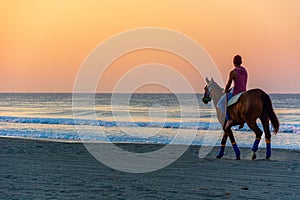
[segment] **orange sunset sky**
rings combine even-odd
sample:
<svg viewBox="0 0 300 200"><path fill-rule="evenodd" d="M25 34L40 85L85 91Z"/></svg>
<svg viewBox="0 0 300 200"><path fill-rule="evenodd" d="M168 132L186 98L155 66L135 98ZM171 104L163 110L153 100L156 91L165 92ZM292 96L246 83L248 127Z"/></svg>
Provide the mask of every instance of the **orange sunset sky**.
<svg viewBox="0 0 300 200"><path fill-rule="evenodd" d="M88 55L97 45L115 34L132 29L147 27L161 27L175 30L192 38L205 48L218 67L224 80L227 81L229 71L232 69L232 59L235 54L241 54L249 74L248 88L259 87L270 93L300 93L300 0L294 0L211 0L207 1L197 0L129 0L121 1L110 0L106 1L96 0L0 0L0 92L72 92L75 79L81 64ZM127 71L136 66L144 63L155 62L166 64L173 67L187 77L197 92L203 92L204 82L201 76L194 74L191 65L171 53L154 50L145 50L130 53L117 59L106 72L99 84L99 92L110 92L119 77ZM160 92L154 88L150 88L150 92Z"/></svg>

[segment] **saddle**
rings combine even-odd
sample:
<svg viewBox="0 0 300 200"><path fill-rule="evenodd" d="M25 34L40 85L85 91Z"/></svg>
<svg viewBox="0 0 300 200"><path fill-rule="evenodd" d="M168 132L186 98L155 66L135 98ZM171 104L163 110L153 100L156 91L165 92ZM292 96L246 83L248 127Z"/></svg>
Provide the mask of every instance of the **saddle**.
<svg viewBox="0 0 300 200"><path fill-rule="evenodd" d="M244 92L240 92L242 93L237 94L234 96L229 100L228 99L227 106L228 107L235 104L239 99L240 97Z"/></svg>
<svg viewBox="0 0 300 200"><path fill-rule="evenodd" d="M227 107L229 107L230 106L236 104L239 99L239 97L245 92L241 92L243 93L240 93L234 96L227 102L227 106L226 108L226 94L223 94L219 101L218 100L217 106L225 117L227 108Z"/></svg>

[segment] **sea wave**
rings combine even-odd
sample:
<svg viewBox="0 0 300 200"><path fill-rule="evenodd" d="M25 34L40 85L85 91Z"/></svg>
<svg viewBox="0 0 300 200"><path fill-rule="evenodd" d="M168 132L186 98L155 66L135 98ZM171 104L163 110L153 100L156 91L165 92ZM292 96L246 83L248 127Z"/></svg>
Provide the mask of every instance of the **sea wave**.
<svg viewBox="0 0 300 200"><path fill-rule="evenodd" d="M22 117L4 116L0 116L0 122L17 123L39 124L43 124L68 125L87 125L91 126L112 127L137 127L162 128L169 129L167 128L176 129L183 129L206 130L220 130L221 128L220 124L216 122L167 122L146 122L142 121L136 122L130 122L122 121L118 122L114 121L96 120L83 119L61 118L38 118ZM279 132L285 133L289 133L300 134L300 124L281 124ZM245 124L244 128L240 129L239 130L237 126L232 129L246 132L252 132L252 130ZM258 124L259 127L262 128L262 124Z"/></svg>

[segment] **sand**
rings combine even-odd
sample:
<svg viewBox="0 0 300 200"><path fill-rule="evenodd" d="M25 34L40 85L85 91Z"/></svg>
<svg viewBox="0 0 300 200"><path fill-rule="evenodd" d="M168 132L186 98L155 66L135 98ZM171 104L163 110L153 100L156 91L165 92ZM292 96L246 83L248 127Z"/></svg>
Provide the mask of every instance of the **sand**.
<svg viewBox="0 0 300 200"><path fill-rule="evenodd" d="M234 155L230 147L227 148L226 155L221 159L216 159L217 147L204 159L197 158L199 146L191 146L180 159L163 169L149 173L139 174L125 173L110 168L101 163L91 156L81 143L68 143L18 139L0 138L0 199L300 199L300 151L273 149L273 155L271 160L263 159L265 149L259 149L258 159L253 162L250 158L250 149L241 147L242 160L234 160ZM120 144L125 148L133 150L138 149L148 150L159 147L158 145Z"/></svg>

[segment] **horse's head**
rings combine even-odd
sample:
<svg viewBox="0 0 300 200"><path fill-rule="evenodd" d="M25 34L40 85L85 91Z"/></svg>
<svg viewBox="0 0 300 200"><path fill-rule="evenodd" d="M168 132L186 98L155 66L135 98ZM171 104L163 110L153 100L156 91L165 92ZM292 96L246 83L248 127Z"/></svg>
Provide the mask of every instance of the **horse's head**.
<svg viewBox="0 0 300 200"><path fill-rule="evenodd" d="M218 90L218 89L222 90L221 89L218 85L214 80L213 77L210 81L207 77L205 80L207 84L204 88L204 95L202 99L203 103L207 104L207 103L211 101L212 99L218 97L215 95L219 93ZM212 94L213 92L213 96ZM216 86L218 87L215 87Z"/></svg>
<svg viewBox="0 0 300 200"><path fill-rule="evenodd" d="M207 84L204 89L204 95L202 99L203 103L207 104L207 103L211 101L210 93L208 89Z"/></svg>
<svg viewBox="0 0 300 200"><path fill-rule="evenodd" d="M214 80L213 79L209 80L210 79L206 78L206 82L207 84L204 88L204 95L202 99L203 103L207 104L207 103L211 101L210 88L209 88L214 82Z"/></svg>

